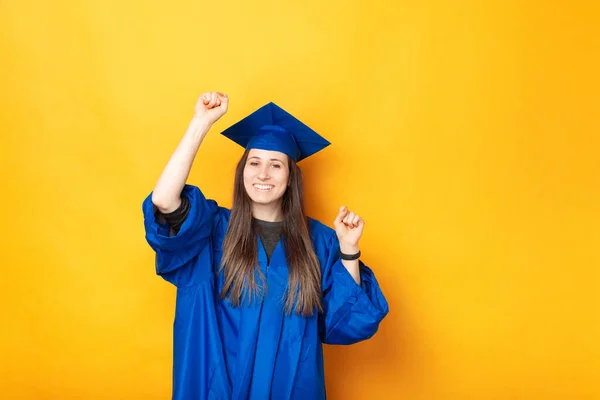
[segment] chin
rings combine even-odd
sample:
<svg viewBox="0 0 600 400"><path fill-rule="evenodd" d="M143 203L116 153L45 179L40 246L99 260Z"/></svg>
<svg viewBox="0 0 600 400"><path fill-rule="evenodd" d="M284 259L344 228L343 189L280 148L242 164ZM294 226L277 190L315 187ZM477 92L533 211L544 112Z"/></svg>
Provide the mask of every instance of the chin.
<svg viewBox="0 0 600 400"><path fill-rule="evenodd" d="M254 197L250 196L250 198L253 202L257 204L261 204L265 205L278 202L281 199L279 198L268 198Z"/></svg>
<svg viewBox="0 0 600 400"><path fill-rule="evenodd" d="M249 193L249 196L250 200L255 203L265 205L275 203L279 201L280 201L282 196L278 197L274 196L270 194L268 196L264 196L256 195L255 193L251 195Z"/></svg>

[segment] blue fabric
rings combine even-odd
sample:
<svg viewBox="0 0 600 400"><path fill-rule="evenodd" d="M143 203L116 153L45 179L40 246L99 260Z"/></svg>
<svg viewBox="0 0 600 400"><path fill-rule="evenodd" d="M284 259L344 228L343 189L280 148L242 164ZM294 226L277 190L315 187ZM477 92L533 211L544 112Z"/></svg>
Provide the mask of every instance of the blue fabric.
<svg viewBox="0 0 600 400"><path fill-rule="evenodd" d="M312 155L328 146L330 142L325 139L301 121L271 101L220 133L246 149L253 148L281 152L298 162Z"/></svg>
<svg viewBox="0 0 600 400"><path fill-rule="evenodd" d="M177 287L174 327L173 399L326 399L325 388L322 343L347 345L372 337L388 311L388 305L371 270L360 261L361 286L357 284L341 262L339 255L339 244L335 231L313 219L309 219L311 239L322 268L322 285L325 312L307 318L296 315L284 315L283 295L288 281L288 273L282 240L276 247L268 265L266 253L258 236L258 263L267 280L268 290L263 302L248 303L245 298L240 308L233 307L228 301L218 298L224 280L223 273L217 273L222 255L222 245L231 212L220 206L213 200L207 200L196 186L186 185L182 193L190 199L190 212L178 233L170 238L168 226L157 221L150 194L143 202L143 208L146 240L156 253L156 273Z"/></svg>
<svg viewBox="0 0 600 400"><path fill-rule="evenodd" d="M249 139L248 144L244 147L247 149L255 148L264 150L277 151L284 153L297 162L301 156L301 152L293 135L285 129L278 126L270 125L266 125L261 127L253 137Z"/></svg>

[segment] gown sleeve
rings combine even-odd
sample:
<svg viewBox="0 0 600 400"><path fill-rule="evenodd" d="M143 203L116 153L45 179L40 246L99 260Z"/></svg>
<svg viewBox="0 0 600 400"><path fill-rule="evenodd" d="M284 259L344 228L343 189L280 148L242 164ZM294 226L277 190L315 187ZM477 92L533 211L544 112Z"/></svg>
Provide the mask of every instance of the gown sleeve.
<svg viewBox="0 0 600 400"><path fill-rule="evenodd" d="M388 304L371 269L359 260L361 282L359 286L341 262L339 242L335 233L329 241L326 263L323 273L323 301L324 311L320 318L320 333L322 343L348 345L371 338L378 331L379 324L389 311Z"/></svg>
<svg viewBox="0 0 600 400"><path fill-rule="evenodd" d="M148 195L144 201L142 206L144 218L145 236L147 242L156 253L155 262L156 273L168 281L179 287L188 286L197 282L203 276L209 276L212 271L211 265L201 265L208 271L192 271L200 253L212 251L211 246L206 246L210 241L211 234L219 208L218 204L213 200L207 200L197 186L185 185L181 196L186 196L189 201L189 212L178 232L170 237L170 228L168 224L160 222L157 217L159 213L151 200L152 194Z"/></svg>
<svg viewBox="0 0 600 400"><path fill-rule="evenodd" d="M189 210L189 200L187 196L182 196L180 206L175 210L169 213L164 213L157 211L160 214L175 233L178 233L183 223L187 217Z"/></svg>

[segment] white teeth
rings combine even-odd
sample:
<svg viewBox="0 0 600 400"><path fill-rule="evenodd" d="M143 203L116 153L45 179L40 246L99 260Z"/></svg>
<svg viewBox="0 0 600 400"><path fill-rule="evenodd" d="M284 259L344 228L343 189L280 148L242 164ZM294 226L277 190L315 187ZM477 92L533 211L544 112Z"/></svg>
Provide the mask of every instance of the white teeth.
<svg viewBox="0 0 600 400"><path fill-rule="evenodd" d="M273 188L275 186L269 185L261 185L255 184L254 187L260 190L269 190Z"/></svg>

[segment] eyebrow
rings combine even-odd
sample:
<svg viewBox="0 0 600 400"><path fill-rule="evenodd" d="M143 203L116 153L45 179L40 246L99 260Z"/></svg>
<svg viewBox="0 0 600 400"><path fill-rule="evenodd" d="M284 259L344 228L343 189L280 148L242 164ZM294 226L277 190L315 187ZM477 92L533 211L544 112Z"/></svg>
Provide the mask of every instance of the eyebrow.
<svg viewBox="0 0 600 400"><path fill-rule="evenodd" d="M248 159L253 159L255 158L261 160L263 159L257 156L253 156ZM281 160L274 158L269 159L272 161L278 161L284 163Z"/></svg>

